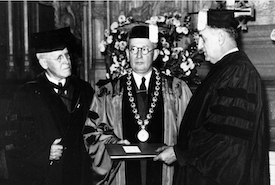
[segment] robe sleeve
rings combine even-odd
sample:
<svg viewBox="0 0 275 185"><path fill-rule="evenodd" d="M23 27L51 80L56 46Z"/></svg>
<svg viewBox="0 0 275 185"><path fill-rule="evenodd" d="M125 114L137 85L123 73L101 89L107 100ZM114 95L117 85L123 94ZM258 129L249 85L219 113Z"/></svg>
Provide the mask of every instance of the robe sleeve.
<svg viewBox="0 0 275 185"><path fill-rule="evenodd" d="M83 133L85 146L88 152L92 162L91 168L92 168L95 174L97 180L96 184L100 184L107 181L112 181L121 163L113 162L105 149L105 144L110 143L117 143L120 139L116 135L114 131L114 127L112 124L113 120L109 109L111 109L111 105L109 101L112 97L95 94L86 120L84 129Z"/></svg>

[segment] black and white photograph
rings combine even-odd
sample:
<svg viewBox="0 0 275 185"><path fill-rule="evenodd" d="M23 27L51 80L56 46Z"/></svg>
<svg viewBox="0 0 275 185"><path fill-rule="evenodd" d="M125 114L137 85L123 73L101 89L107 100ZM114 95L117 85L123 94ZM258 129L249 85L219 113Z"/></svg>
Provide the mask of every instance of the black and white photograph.
<svg viewBox="0 0 275 185"><path fill-rule="evenodd" d="M0 2L0 185L275 185L275 1L271 0L125 0L49 1L8 0Z"/></svg>

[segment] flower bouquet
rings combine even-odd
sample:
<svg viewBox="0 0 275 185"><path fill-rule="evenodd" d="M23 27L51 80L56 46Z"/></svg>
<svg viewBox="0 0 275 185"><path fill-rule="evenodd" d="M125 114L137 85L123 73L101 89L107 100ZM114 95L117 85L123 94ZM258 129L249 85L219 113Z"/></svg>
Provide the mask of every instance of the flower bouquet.
<svg viewBox="0 0 275 185"><path fill-rule="evenodd" d="M199 84L200 82L196 69L203 60L199 57L197 49L197 42L198 33L194 30L190 29L190 23L191 17L187 16L183 18L179 12L172 13L165 13L160 16L153 16L145 22L149 24L153 24L159 26L159 44L160 54L158 58L158 67L162 73L179 78L190 84ZM111 59L111 63L106 74L107 79L115 79L127 73L127 69L130 68L129 62L126 56L127 44L127 36L129 29L125 29L129 25L136 24L136 21L131 17L127 17L121 14L116 21L112 23L109 30L105 30L105 39L100 43L99 47L101 52L106 55L109 55Z"/></svg>

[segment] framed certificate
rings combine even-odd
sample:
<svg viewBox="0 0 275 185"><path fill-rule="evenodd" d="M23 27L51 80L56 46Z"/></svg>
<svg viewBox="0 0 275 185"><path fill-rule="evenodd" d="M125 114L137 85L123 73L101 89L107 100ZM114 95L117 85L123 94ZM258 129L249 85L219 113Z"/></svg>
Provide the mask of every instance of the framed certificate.
<svg viewBox="0 0 275 185"><path fill-rule="evenodd" d="M107 144L105 145L108 153L109 154L111 159L119 159L123 160L130 159L138 159L151 158L155 157L158 153L156 152L157 148L164 146L166 144L154 143L140 143L136 144L127 145L117 144Z"/></svg>

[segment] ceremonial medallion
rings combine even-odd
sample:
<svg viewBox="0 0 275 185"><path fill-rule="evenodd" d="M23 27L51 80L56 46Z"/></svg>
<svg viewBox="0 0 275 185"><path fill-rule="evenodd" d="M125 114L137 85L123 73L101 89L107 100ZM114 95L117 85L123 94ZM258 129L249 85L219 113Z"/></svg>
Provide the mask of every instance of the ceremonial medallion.
<svg viewBox="0 0 275 185"><path fill-rule="evenodd" d="M143 142L147 141L149 137L149 133L145 129L149 122L152 117L153 112L154 114L154 109L156 106L156 102L157 104L160 89L161 81L160 73L154 68L152 69L155 71L156 77L156 82L155 89L153 94L151 104L150 102L150 107L146 116L145 120L142 120L136 105L135 99L132 92L132 80L131 82L132 74L131 76L132 70L128 70L127 80L126 85L127 83L127 88L130 105L131 106L134 117L137 121L137 122L141 129L138 133L137 136L140 141Z"/></svg>
<svg viewBox="0 0 275 185"><path fill-rule="evenodd" d="M142 142L143 142L147 141L149 137L149 133L144 129L142 129L138 132L138 136L137 134L139 140Z"/></svg>

